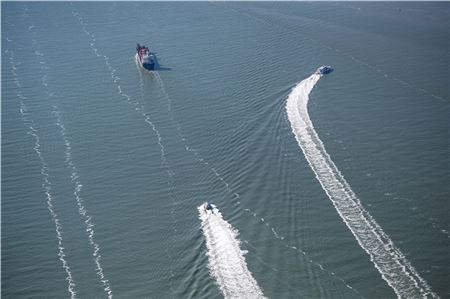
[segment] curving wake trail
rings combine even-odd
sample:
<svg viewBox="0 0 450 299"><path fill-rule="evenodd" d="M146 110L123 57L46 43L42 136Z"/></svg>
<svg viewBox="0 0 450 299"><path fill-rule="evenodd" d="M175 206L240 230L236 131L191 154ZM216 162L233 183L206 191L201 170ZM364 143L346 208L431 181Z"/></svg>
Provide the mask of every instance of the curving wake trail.
<svg viewBox="0 0 450 299"><path fill-rule="evenodd" d="M238 238L238 231L222 218L222 216L218 209L214 206L213 213L205 211L202 205L198 207L199 217L202 222L202 229L206 239L208 262L209 269L211 274L215 279L221 291L225 298L265 298L256 281L247 267L245 259L246 251L240 248L240 242Z"/></svg>
<svg viewBox="0 0 450 299"><path fill-rule="evenodd" d="M438 297L419 274L369 213L364 208L355 194L326 151L309 117L307 106L310 92L322 76L318 74L314 74L299 83L288 96L286 107L287 114L295 137L317 179L335 207L338 213L352 233L361 247L369 254L371 260L383 278L394 291L399 298L434 298Z"/></svg>
<svg viewBox="0 0 450 299"><path fill-rule="evenodd" d="M188 139L184 133L180 123L176 118L174 111L172 109L172 100L165 88L163 80L157 72L153 72L154 77L159 85L161 91L167 100L167 108L171 118L177 129L178 136L186 151L194 155L197 162L214 174L215 179L221 182L227 192L232 195L236 205L240 205L240 195L234 189L216 169L215 167L202 156L199 150L191 146ZM342 278L335 273L323 267L323 265L314 261L309 257L307 257L307 261L313 264L328 275L344 284L347 288L352 290L355 294L361 295L358 291L350 285ZM284 236L280 236L276 231L275 228L262 218L261 218L252 210L248 208L244 208L245 211L269 228L273 236L278 240L284 241ZM307 253L302 249L291 245L285 244L286 247L292 249L306 257ZM142 88L142 72L137 65L141 79L141 90ZM320 284L319 279L316 283Z"/></svg>

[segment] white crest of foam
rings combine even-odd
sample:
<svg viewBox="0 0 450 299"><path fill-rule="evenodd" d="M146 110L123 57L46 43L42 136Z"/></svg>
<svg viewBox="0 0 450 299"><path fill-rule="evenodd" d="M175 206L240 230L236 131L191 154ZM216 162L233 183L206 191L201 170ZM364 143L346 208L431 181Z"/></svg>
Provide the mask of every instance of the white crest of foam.
<svg viewBox="0 0 450 299"><path fill-rule="evenodd" d="M62 118L61 113L57 106L53 106L53 113L56 118L56 124L58 127L65 146L65 162L67 167L71 173L71 179L74 189L73 194L75 198L79 214L84 221L89 241L93 251L92 256L94 257L95 269L98 276L109 299L113 297L111 286L109 281L106 277L101 263L100 246L93 235L95 234L93 220L92 216L90 216L84 204L84 201L81 195L83 185L81 184L77 169L73 161L71 149L72 149Z"/></svg>
<svg viewBox="0 0 450 299"><path fill-rule="evenodd" d="M137 112L142 116L146 124L150 125L157 138L157 142L160 148L161 156L161 164L166 170L168 177L168 187L169 195L174 204L174 199L172 193L174 186L174 173L170 168L170 166L166 157L166 150L163 141L163 139L155 123L151 119L149 114L145 112L144 108L139 101L132 99L132 97L126 93L120 84L120 77L116 74L116 70L113 67L108 56L103 54L96 46L96 39L94 34L88 30L87 22L83 18L79 12L73 7L73 3L71 3L72 7L72 14L78 21L83 31L91 40L89 43L91 49L97 57L102 58L108 70L109 74L117 89L117 93L127 101L134 109ZM143 93L143 80L141 72L140 74L141 94ZM172 280L174 276L171 268L170 273L171 273L170 284L172 290ZM176 220L173 209L173 203L171 214L175 223ZM135 56L136 62L137 65L137 56Z"/></svg>
<svg viewBox="0 0 450 299"><path fill-rule="evenodd" d="M407 259L373 218L363 207L351 188L326 151L323 144L315 130L308 113L307 106L310 92L321 77L319 74L314 74L300 82L292 91L288 97L286 105L287 114L295 137L317 179L335 207L338 213L352 233L361 247L368 253L372 262L383 278L394 291L399 298L419 298L438 297L430 288L426 282L417 272Z"/></svg>
<svg viewBox="0 0 450 299"><path fill-rule="evenodd" d="M135 111L139 112L144 119L147 124L150 125L155 134L157 138L157 142L160 148L162 164L165 168L170 178L174 177L173 176L173 172L169 168L169 164L166 158L165 146L163 144L162 137L155 124L150 118L149 114L145 113L143 108L141 104L137 101L133 100L129 95L122 90L120 83L120 77L116 75L116 71L113 67L109 61L109 57L100 53L101 52L96 46L96 42L95 35L87 29L87 24L84 20L80 13L73 7L72 14L78 21L81 27L83 32L91 39L90 43L90 47L94 53L98 57L102 57L110 75L112 80L116 86L118 94L122 97L125 98L128 103L134 107ZM142 93L143 83L142 74L140 73L140 79L141 91ZM136 65L138 65L137 59L137 55L136 53L135 58ZM73 6L73 3L70 4Z"/></svg>
<svg viewBox="0 0 450 299"><path fill-rule="evenodd" d="M108 279L106 279L101 262L101 255L99 254L100 248L99 244L95 241L92 217L88 215L87 211L83 203L81 196L82 185L79 180L76 167L72 160L71 150L71 146L61 117L60 112L56 106L54 106L53 114L56 116L56 124L59 128L62 136L65 147L65 162L71 173L71 179L74 186L74 194L78 208L78 211L85 223L87 236L88 234L89 243L93 249L94 262L96 266L95 269L104 290L109 298L113 296L110 284ZM29 31L33 34L34 38L32 40L34 47L36 48L35 53L39 61L42 75L41 81L46 95L50 98L54 95L54 92L50 92L47 77L47 71L49 68L44 58L45 55L39 51L38 44L38 39L34 25L29 27Z"/></svg>
<svg viewBox="0 0 450 299"><path fill-rule="evenodd" d="M225 221L217 208L213 205L213 213L204 210L203 205L198 207L202 228L206 241L208 261L208 265L211 275L216 281L221 291L225 298L264 298L263 292L259 287L248 268L245 259L246 251L240 248L240 242L238 238L238 231Z"/></svg>
<svg viewBox="0 0 450 299"><path fill-rule="evenodd" d="M40 162L41 168L40 172L43 178L42 187L45 193L47 206L55 226L56 237L58 244L58 257L66 274L67 288L71 299L76 299L76 290L75 292L76 285L69 265L66 256L63 244L63 227L55 210L53 203L52 186L49 173L49 167L45 160L41 150L40 138L33 119L29 116L28 109L25 103L26 97L21 92L21 84L17 72L18 66L21 63L16 63L14 56L14 51L8 50L12 76L18 90L17 96L19 100L20 105L19 109L22 120L25 126L28 130L27 134L34 138L34 144L33 148Z"/></svg>

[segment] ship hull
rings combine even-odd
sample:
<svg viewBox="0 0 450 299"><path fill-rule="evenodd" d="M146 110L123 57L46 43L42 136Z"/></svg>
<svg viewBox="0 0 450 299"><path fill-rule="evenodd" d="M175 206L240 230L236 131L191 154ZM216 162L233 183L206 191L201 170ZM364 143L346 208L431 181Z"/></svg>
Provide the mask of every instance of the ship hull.
<svg viewBox="0 0 450 299"><path fill-rule="evenodd" d="M139 65L137 66L139 66L145 70L150 71L154 71L155 69L155 64L154 62L150 63L143 63L141 60L141 59L137 53L135 56L136 63Z"/></svg>

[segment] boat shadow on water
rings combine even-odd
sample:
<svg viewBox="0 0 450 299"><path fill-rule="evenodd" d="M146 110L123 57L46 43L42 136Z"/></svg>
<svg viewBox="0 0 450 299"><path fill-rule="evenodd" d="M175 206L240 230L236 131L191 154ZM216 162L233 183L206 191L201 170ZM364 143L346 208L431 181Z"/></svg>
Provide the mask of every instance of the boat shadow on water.
<svg viewBox="0 0 450 299"><path fill-rule="evenodd" d="M153 72L154 71L170 71L174 69L170 67L161 66L159 63L158 58L156 54L157 54L156 52L152 52L154 59L154 63L155 63Z"/></svg>

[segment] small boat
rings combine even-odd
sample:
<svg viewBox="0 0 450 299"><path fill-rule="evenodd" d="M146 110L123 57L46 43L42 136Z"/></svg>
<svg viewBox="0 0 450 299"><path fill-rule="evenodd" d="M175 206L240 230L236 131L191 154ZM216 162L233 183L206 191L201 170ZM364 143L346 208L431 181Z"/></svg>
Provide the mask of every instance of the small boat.
<svg viewBox="0 0 450 299"><path fill-rule="evenodd" d="M331 73L334 69L330 66L322 66L317 69L316 74L322 74L322 75Z"/></svg>
<svg viewBox="0 0 450 299"><path fill-rule="evenodd" d="M139 65L140 66L145 69L149 71L153 71L155 68L155 64L156 59L153 53L150 52L149 48L145 46L138 43L136 49L136 60Z"/></svg>
<svg viewBox="0 0 450 299"><path fill-rule="evenodd" d="M210 203L206 202L203 204L204 211L207 212L209 209L213 214L213 207Z"/></svg>

